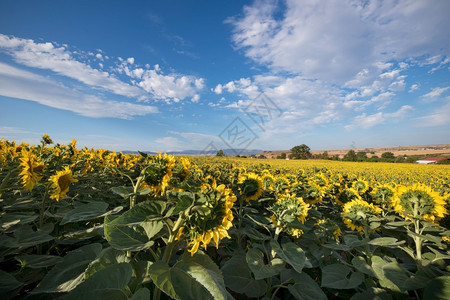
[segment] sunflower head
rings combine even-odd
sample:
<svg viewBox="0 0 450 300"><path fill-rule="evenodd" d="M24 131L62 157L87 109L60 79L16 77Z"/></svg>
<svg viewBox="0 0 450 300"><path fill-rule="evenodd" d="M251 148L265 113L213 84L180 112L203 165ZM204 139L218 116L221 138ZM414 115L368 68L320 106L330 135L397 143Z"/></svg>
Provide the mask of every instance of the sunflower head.
<svg viewBox="0 0 450 300"><path fill-rule="evenodd" d="M45 134L43 135L41 140L42 144L46 145L53 144L53 142L51 138L50 138L48 134Z"/></svg>
<svg viewBox="0 0 450 300"><path fill-rule="evenodd" d="M272 220L274 225L285 229L292 235L297 237L304 232L299 228L295 225L301 223L303 224L306 220L310 208L309 204L305 203L301 197L298 197L294 194L285 193L279 197L275 205L270 208L273 213Z"/></svg>
<svg viewBox="0 0 450 300"><path fill-rule="evenodd" d="M344 205L342 214L344 223L352 230L363 232L367 230L367 232L373 232L379 229L380 225L379 220L379 216L383 210L376 206L361 199L357 199L349 202Z"/></svg>
<svg viewBox="0 0 450 300"><path fill-rule="evenodd" d="M251 173L246 173L239 176L239 181L238 181L241 193L244 197L244 200L248 201L255 200L259 199L263 192L263 182L260 176L254 173L250 172Z"/></svg>
<svg viewBox="0 0 450 300"><path fill-rule="evenodd" d="M21 152L20 165L21 171L19 175L21 176L22 183L24 190L31 191L37 182L42 178L42 174L44 170L44 165L36 155L30 150L23 149Z"/></svg>
<svg viewBox="0 0 450 300"><path fill-rule="evenodd" d="M324 196L325 196L324 189L326 187L323 187L318 184L314 181L310 181L310 182L304 185L304 191L302 196L305 201L310 204L315 204L322 201Z"/></svg>
<svg viewBox="0 0 450 300"><path fill-rule="evenodd" d="M66 195L69 190L69 187L71 183L76 182L79 180L73 178L73 175L71 170L69 166L65 166L63 170L61 171L57 171L57 173L49 178L50 182L52 183L51 185L52 191L50 195L50 198L58 201Z"/></svg>
<svg viewBox="0 0 450 300"><path fill-rule="evenodd" d="M369 182L363 179L359 178L352 182L351 188L352 188L360 194L358 195L363 195L364 193L368 191L369 187Z"/></svg>
<svg viewBox="0 0 450 300"><path fill-rule="evenodd" d="M398 214L406 219L413 220L417 219L424 220L437 224L439 220L445 217L449 213L445 207L446 205L446 200L437 192L433 190L429 186L419 183L417 183L411 186L398 186L392 200L392 202L394 209Z"/></svg>
<svg viewBox="0 0 450 300"><path fill-rule="evenodd" d="M268 173L264 175L263 176L262 178L264 189L269 190L273 190L273 185L275 180L273 176L269 173Z"/></svg>
<svg viewBox="0 0 450 300"><path fill-rule="evenodd" d="M394 195L395 190L394 189L391 185L385 184L384 185L380 185L374 188L371 193L373 200L376 204L380 205L383 207L391 206L392 202L392 198Z"/></svg>
<svg viewBox="0 0 450 300"><path fill-rule="evenodd" d="M345 204L354 200L362 200L362 199L358 192L352 188L345 188L347 189L343 189L338 195L337 194L336 201L339 205L344 206Z"/></svg>
<svg viewBox="0 0 450 300"><path fill-rule="evenodd" d="M229 236L228 231L232 226L233 217L232 208L236 199L231 190L222 185L216 186L205 184L201 187L201 192L197 193L196 201L189 214L186 218L183 227L180 228L177 234L177 239L181 239L184 235L188 242L189 251L191 255L195 254L200 246L206 249L212 240L218 248L219 240Z"/></svg>
<svg viewBox="0 0 450 300"><path fill-rule="evenodd" d="M342 232L339 226L335 221L328 218L324 218L316 222L314 230L316 236L319 240L328 241L332 240L337 241L339 241L339 239L342 235Z"/></svg>
<svg viewBox="0 0 450 300"><path fill-rule="evenodd" d="M274 188L274 189L278 194L282 194L286 192L290 187L290 185L289 180L282 175L277 175L279 176L276 176L273 184Z"/></svg>
<svg viewBox="0 0 450 300"><path fill-rule="evenodd" d="M151 188L154 195L163 195L169 184L172 174L172 170L175 165L175 160L174 156L165 154L162 156L160 152L159 155L152 157L150 165L146 168L145 173L145 183Z"/></svg>

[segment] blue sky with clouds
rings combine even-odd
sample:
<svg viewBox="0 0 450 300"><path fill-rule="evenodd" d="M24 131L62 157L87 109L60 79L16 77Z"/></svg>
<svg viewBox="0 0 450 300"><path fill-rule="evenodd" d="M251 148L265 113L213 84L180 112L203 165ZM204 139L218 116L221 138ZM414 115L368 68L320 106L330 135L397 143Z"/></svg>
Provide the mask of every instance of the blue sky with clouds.
<svg viewBox="0 0 450 300"><path fill-rule="evenodd" d="M124 150L173 151L195 149L236 147L269 150L283 150L305 143L315 150L355 147L370 147L450 143L450 0L389 1L357 0L330 1L316 0L256 1L8 1L0 1L0 138L37 144L43 133L49 134L55 142L66 143L77 138L78 146Z"/></svg>

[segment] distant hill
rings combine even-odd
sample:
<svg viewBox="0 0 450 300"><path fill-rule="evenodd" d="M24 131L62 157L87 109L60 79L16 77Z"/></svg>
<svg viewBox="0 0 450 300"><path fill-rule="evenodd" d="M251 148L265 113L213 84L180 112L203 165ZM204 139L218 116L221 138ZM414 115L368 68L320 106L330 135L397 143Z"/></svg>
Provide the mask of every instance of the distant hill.
<svg viewBox="0 0 450 300"><path fill-rule="evenodd" d="M218 150L210 150L206 151L202 150L186 150L182 151L173 151L165 152L165 153L173 155L182 156L214 156L216 155ZM225 155L227 156L244 155L249 155L261 153L264 150L258 149L221 149L223 150ZM127 154L137 154L140 152L136 151L124 150L126 151L122 151L122 153ZM152 155L158 154L158 152L146 151L141 151L141 152Z"/></svg>
<svg viewBox="0 0 450 300"><path fill-rule="evenodd" d="M450 144L437 144L433 145L425 145L407 146L385 147L377 147L357 148L335 149L327 149L323 150L311 151L313 155L321 154L325 151L327 151L329 156L338 155L341 159L349 150L353 150L356 152L366 152L368 157L375 155L380 157L382 153L387 152L392 152L395 156L404 155L410 156L413 155L433 155L450 156ZM277 150L275 151L264 151L260 153L268 158L275 158L280 155L284 152L289 156L291 150Z"/></svg>

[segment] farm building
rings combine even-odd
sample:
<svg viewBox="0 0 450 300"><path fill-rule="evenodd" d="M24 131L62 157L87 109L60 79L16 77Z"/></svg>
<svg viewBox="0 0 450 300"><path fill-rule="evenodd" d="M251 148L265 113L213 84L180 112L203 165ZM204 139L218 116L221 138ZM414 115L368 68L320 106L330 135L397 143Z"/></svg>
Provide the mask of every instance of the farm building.
<svg viewBox="0 0 450 300"><path fill-rule="evenodd" d="M416 161L416 163L421 164L435 164L439 162L440 161L444 160L448 160L448 158L442 157L434 157L430 158L426 158Z"/></svg>

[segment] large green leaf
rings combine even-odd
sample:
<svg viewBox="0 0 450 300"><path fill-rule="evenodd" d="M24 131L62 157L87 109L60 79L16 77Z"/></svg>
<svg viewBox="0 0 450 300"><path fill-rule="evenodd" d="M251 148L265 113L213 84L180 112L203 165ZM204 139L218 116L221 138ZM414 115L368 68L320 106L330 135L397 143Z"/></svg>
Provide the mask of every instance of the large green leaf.
<svg viewBox="0 0 450 300"><path fill-rule="evenodd" d="M22 255L15 257L20 263L21 263L22 267L27 267L37 269L52 266L59 262L62 258L58 256L46 255Z"/></svg>
<svg viewBox="0 0 450 300"><path fill-rule="evenodd" d="M327 298L324 292L314 280L308 275L304 273L294 275L295 285L288 285L288 289L293 296L297 299L302 300L326 300Z"/></svg>
<svg viewBox="0 0 450 300"><path fill-rule="evenodd" d="M170 298L181 300L181 299L176 293L172 282L170 266L166 263L162 261L158 260L151 265L149 269L150 275L155 285L162 291L167 294Z"/></svg>
<svg viewBox="0 0 450 300"><path fill-rule="evenodd" d="M44 232L40 231L36 231L32 230L31 226L27 225L23 225L13 233L16 239L17 246L20 248L25 248L38 245L42 243L47 242L54 239L55 238L51 236Z"/></svg>
<svg viewBox="0 0 450 300"><path fill-rule="evenodd" d="M423 297L424 300L445 300L450 299L450 276L441 276L435 278L429 282L425 288L424 292Z"/></svg>
<svg viewBox="0 0 450 300"><path fill-rule="evenodd" d="M418 275L409 276L406 270L400 265L396 261L390 262L385 262L382 258L377 256L372 256L372 267L376 275L379 280L381 286L388 288L394 291L401 292L418 289L425 287L430 280L431 279L420 274Z"/></svg>
<svg viewBox="0 0 450 300"><path fill-rule="evenodd" d="M75 288L83 279L86 268L90 262L97 258L102 248L101 244L97 243L90 244L77 249L63 257L63 259L53 267L40 283L31 293L43 293L66 292Z"/></svg>
<svg viewBox="0 0 450 300"><path fill-rule="evenodd" d="M132 274L132 266L128 263L120 263L116 264L110 265L100 270L80 284L69 294L68 300L91 299L128 299L127 295L124 290L131 278Z"/></svg>
<svg viewBox="0 0 450 300"><path fill-rule="evenodd" d="M276 258L273 259L267 264L264 263L264 254L260 250L255 248L252 248L247 251L246 258L247 263L250 269L254 275L256 280L268 278L279 274L284 267L285 263L282 259Z"/></svg>
<svg viewBox="0 0 450 300"><path fill-rule="evenodd" d="M22 287L23 283L18 281L15 277L8 273L4 271L0 270L0 295L4 296L8 296L7 298L14 296L14 293L17 292L20 287Z"/></svg>
<svg viewBox="0 0 450 300"><path fill-rule="evenodd" d="M343 264L339 263L328 265L322 268L322 282L321 286L324 287L339 289L350 289L355 288L363 282L364 278L364 274L360 272L355 272L349 267Z"/></svg>
<svg viewBox="0 0 450 300"><path fill-rule="evenodd" d="M366 261L363 257L357 256L355 256L351 261L353 265L358 271L363 273L372 277L376 277L376 275L372 268Z"/></svg>
<svg viewBox="0 0 450 300"><path fill-rule="evenodd" d="M96 259L89 264L85 272L85 277L87 278L91 276L100 270L110 265L128 261L124 251L116 250L111 247L105 249L100 253Z"/></svg>
<svg viewBox="0 0 450 300"><path fill-rule="evenodd" d="M369 242L370 245L379 246L391 247L395 247L404 243L406 242L404 241L398 241L396 238L392 237L379 237L381 238L376 238L370 241Z"/></svg>
<svg viewBox="0 0 450 300"><path fill-rule="evenodd" d="M108 204L104 202L98 201L94 201L96 202L91 202L83 204L68 212L63 218L60 224L62 225L75 222L89 220L102 216L106 211Z"/></svg>
<svg viewBox="0 0 450 300"><path fill-rule="evenodd" d="M293 267L297 272L301 273L305 265L306 258L305 253L299 246L291 242L283 243L281 248L279 244L274 240L270 240L270 244L272 248L276 253L282 259Z"/></svg>
<svg viewBox="0 0 450 300"><path fill-rule="evenodd" d="M25 213L9 213L2 215L0 218L0 225L2 229L7 230L11 227L18 224L27 224L33 222L38 216L38 214L34 213L27 214Z"/></svg>
<svg viewBox="0 0 450 300"><path fill-rule="evenodd" d="M239 293L245 293L249 297L256 298L260 297L266 293L267 287L267 283L263 280L257 280L253 279L244 254L239 254L237 255L233 255L224 265L221 269L224 279L226 286L233 291Z"/></svg>
<svg viewBox="0 0 450 300"><path fill-rule="evenodd" d="M111 221L109 216L105 216L104 231L105 237L112 247L119 250L134 251L139 251L150 247L155 243L150 239L159 232L163 227L163 223L159 221L142 222L139 224L125 224L115 221L121 217L116 218Z"/></svg>
<svg viewBox="0 0 450 300"><path fill-rule="evenodd" d="M161 261L156 262L150 266L150 275L152 279L159 288L171 297L179 299L223 299L227 299L227 293L221 272L212 260L205 254L198 253L193 256L184 255L181 260L172 267Z"/></svg>
<svg viewBox="0 0 450 300"><path fill-rule="evenodd" d="M150 298L150 292L147 288L143 287L145 288L141 288L134 293L131 299L132 300L149 300Z"/></svg>

